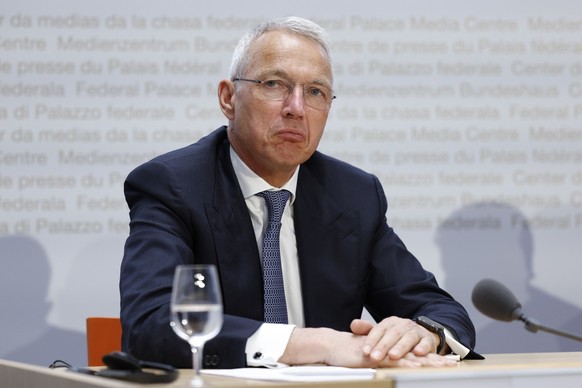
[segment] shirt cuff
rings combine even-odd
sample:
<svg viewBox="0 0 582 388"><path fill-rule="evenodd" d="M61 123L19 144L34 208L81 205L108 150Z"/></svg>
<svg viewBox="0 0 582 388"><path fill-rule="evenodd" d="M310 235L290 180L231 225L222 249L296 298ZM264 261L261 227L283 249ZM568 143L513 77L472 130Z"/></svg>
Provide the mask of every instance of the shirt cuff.
<svg viewBox="0 0 582 388"><path fill-rule="evenodd" d="M246 354L247 366L252 367L263 367L274 368L286 366L288 365L276 361L283 355L291 335L296 325L263 323L259 328L252 336L248 338L245 349Z"/></svg>
<svg viewBox="0 0 582 388"><path fill-rule="evenodd" d="M459 355L461 360L462 359L463 359L469 354L470 350L455 339L454 335L445 327L444 329L445 337L446 342L449 347L453 353Z"/></svg>

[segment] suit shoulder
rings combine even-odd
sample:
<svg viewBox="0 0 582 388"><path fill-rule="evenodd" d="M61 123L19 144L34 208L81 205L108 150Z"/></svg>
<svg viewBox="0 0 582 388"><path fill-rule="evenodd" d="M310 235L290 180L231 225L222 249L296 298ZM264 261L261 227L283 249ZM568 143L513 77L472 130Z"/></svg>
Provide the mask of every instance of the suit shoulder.
<svg viewBox="0 0 582 388"><path fill-rule="evenodd" d="M179 170L185 168L190 169L203 168L207 168L209 164L205 161L215 160L217 154L220 147L227 139L225 126L215 130L209 134L203 137L196 142L187 146L164 153L141 165L155 164L159 163L164 164L173 169Z"/></svg>
<svg viewBox="0 0 582 388"><path fill-rule="evenodd" d="M328 175L333 174L336 176L340 176L344 179L360 179L369 180L374 178L374 175L360 168L346 162L320 152L316 151L313 155L304 165L307 168L316 173Z"/></svg>

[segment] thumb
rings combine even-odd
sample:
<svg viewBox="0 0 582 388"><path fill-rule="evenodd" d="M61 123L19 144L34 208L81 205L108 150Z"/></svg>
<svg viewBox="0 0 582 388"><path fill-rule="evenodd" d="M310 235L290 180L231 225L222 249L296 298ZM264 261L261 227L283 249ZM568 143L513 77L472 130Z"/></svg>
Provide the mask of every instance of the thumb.
<svg viewBox="0 0 582 388"><path fill-rule="evenodd" d="M365 320L359 319L355 319L350 323L350 328L353 334L358 335L367 335L373 327L374 325L373 323Z"/></svg>

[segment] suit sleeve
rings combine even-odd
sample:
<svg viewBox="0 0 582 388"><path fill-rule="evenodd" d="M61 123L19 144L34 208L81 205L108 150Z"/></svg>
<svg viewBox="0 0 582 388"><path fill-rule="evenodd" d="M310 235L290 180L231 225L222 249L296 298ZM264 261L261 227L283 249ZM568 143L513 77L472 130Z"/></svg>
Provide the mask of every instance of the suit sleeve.
<svg viewBox="0 0 582 388"><path fill-rule="evenodd" d="M189 345L175 335L170 326L170 303L173 278L175 267L180 264L213 263L212 254L195 250L193 234L200 233L199 238L205 238L206 230L200 226L203 218L200 209L191 209L185 200L179 180L172 169L162 162L153 161L136 168L128 177L125 183L125 196L130 209L130 233L125 245L120 280L122 335L122 348L139 359L170 364L182 368L192 368L192 355ZM262 322L225 314L222 330L216 338L206 343L204 350L203 368L230 368L246 366L245 349L246 341L260 326Z"/></svg>
<svg viewBox="0 0 582 388"><path fill-rule="evenodd" d="M449 328L460 342L467 347L472 349L475 345L475 332L474 327L464 307L438 285L437 281L432 273L424 269L419 261L408 249L392 228L388 224L385 216L387 209L386 197L379 181L374 177L378 201L380 205L379 212L381 216L375 228L371 253L369 290L366 307L377 321L391 315L409 318L414 318L425 315Z"/></svg>

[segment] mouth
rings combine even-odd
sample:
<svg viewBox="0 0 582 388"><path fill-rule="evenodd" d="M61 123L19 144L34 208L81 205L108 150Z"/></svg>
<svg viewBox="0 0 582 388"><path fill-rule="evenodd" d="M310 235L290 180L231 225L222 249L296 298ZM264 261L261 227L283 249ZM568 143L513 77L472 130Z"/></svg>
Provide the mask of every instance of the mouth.
<svg viewBox="0 0 582 388"><path fill-rule="evenodd" d="M286 129L278 131L276 136L284 141L295 142L293 143L303 142L305 141L305 137L304 132L297 130L289 129Z"/></svg>

